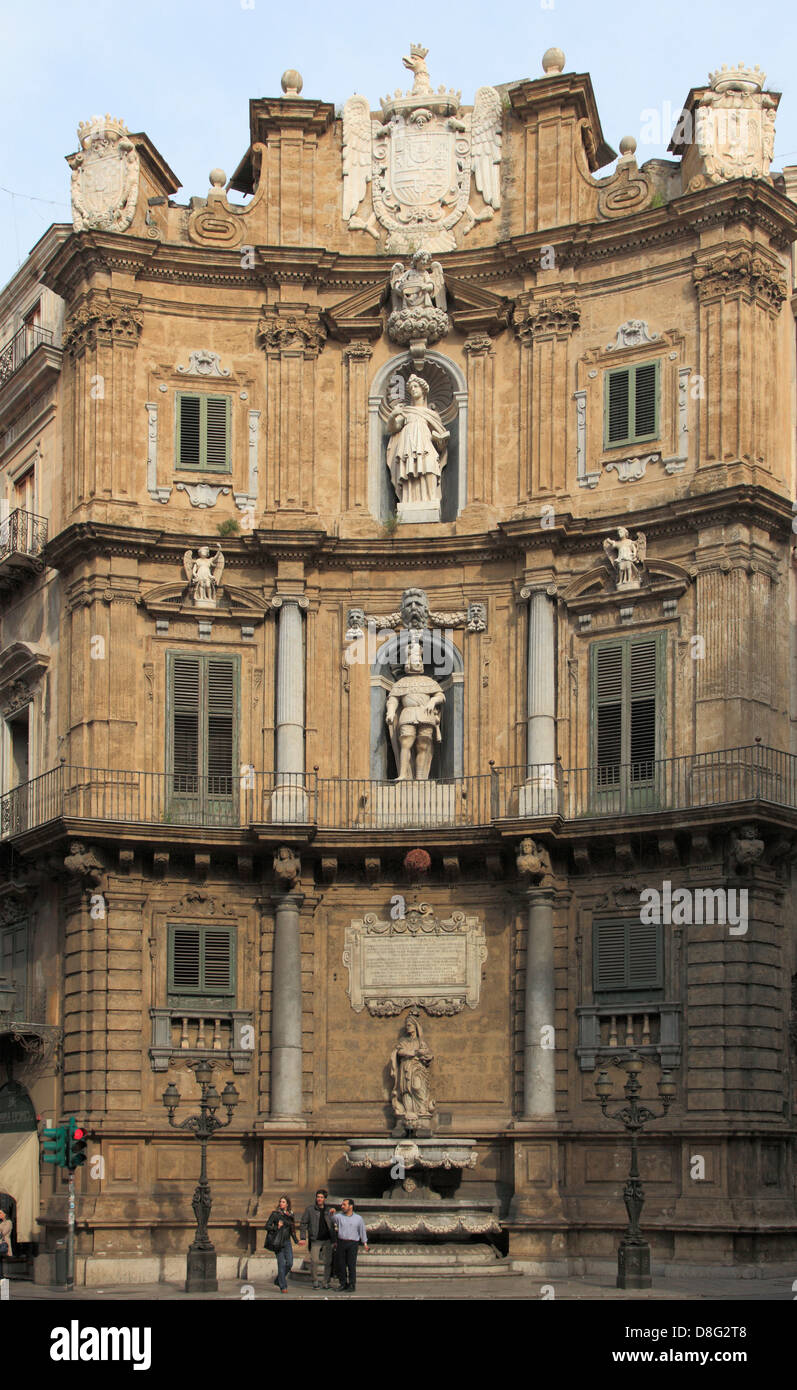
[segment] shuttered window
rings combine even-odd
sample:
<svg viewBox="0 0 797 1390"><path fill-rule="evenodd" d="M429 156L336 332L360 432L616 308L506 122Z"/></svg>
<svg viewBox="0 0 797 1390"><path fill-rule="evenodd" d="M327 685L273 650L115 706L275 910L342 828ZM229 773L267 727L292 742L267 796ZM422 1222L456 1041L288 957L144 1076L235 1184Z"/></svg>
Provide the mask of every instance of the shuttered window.
<svg viewBox="0 0 797 1390"><path fill-rule="evenodd" d="M596 995L632 990L637 993L660 991L663 987L663 949L661 925L657 923L643 923L635 919L593 920L593 990Z"/></svg>
<svg viewBox="0 0 797 1390"><path fill-rule="evenodd" d="M659 405L660 361L655 361L612 370L605 373L604 448L652 440L659 434Z"/></svg>
<svg viewBox="0 0 797 1390"><path fill-rule="evenodd" d="M167 652L167 764L170 780L170 792L175 797L232 798L236 785L237 746L239 712L239 658L234 656L213 656L209 654L185 654Z"/></svg>
<svg viewBox="0 0 797 1390"><path fill-rule="evenodd" d="M170 924L169 932L168 987L170 994L180 996L200 996L229 998L235 995L235 930L209 924L195 925Z"/></svg>
<svg viewBox="0 0 797 1390"><path fill-rule="evenodd" d="M13 1012L17 1013L24 1009L27 979L28 951L28 925L26 920L0 929L0 977L5 977L16 990L15 1000L11 1007Z"/></svg>
<svg viewBox="0 0 797 1390"><path fill-rule="evenodd" d="M663 699L666 633L593 643L591 649L592 761L598 789L618 786L624 776L631 786L650 782L655 776L655 762L663 757Z"/></svg>
<svg viewBox="0 0 797 1390"><path fill-rule="evenodd" d="M180 392L176 397L177 468L221 472L231 472L230 422L231 418L231 400L229 396L186 393Z"/></svg>

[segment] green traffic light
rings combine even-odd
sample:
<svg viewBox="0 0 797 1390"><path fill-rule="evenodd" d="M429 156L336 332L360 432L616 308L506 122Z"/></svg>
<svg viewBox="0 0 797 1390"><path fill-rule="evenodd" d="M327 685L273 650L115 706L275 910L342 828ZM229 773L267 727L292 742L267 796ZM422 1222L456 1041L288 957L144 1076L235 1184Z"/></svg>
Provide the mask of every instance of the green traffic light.
<svg viewBox="0 0 797 1390"><path fill-rule="evenodd" d="M43 1156L46 1163L54 1164L60 1166L65 1166L67 1158L67 1130L62 1126L48 1128L44 1128L43 1133L44 1142L43 1149Z"/></svg>

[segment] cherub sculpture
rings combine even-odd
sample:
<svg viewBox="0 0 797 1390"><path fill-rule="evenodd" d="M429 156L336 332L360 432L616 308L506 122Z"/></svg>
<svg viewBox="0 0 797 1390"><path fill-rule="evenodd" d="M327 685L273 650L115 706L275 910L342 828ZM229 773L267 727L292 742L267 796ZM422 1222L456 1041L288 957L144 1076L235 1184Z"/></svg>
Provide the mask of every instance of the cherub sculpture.
<svg viewBox="0 0 797 1390"><path fill-rule="evenodd" d="M388 333L392 340L405 346L416 342L433 343L443 336L450 330L443 270L440 262L432 259L428 251L422 249L415 252L408 267L397 261L392 268L390 278L391 311L388 321Z"/></svg>
<svg viewBox="0 0 797 1390"><path fill-rule="evenodd" d="M631 539L628 530L623 527L618 527L618 541L607 537L603 543L604 550L615 572L617 588L639 588L641 573L644 566L646 552L646 539L644 533L639 532L635 540Z"/></svg>
<svg viewBox="0 0 797 1390"><path fill-rule="evenodd" d="M194 603L198 606L215 607L225 563L221 548L217 545L216 554L211 558L209 546L201 546L195 560L191 550L185 551L183 563L185 573L191 588Z"/></svg>

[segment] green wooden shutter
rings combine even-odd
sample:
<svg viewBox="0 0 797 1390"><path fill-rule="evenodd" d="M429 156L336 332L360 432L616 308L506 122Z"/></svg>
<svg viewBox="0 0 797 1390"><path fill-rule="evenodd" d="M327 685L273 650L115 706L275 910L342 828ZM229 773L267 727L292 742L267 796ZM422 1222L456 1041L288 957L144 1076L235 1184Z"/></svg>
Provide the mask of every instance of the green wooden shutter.
<svg viewBox="0 0 797 1390"><path fill-rule="evenodd" d="M659 435L660 360L618 369L606 372L604 380L604 448L653 440Z"/></svg>
<svg viewBox="0 0 797 1390"><path fill-rule="evenodd" d="M196 793L197 780L201 774L200 757L201 714L200 703L200 657L173 655L171 661L170 695L171 699L171 767L176 792Z"/></svg>
<svg viewBox="0 0 797 1390"><path fill-rule="evenodd" d="M169 924L168 990L172 995L223 997L235 996L235 929L218 927L211 924L193 925Z"/></svg>
<svg viewBox="0 0 797 1390"><path fill-rule="evenodd" d="M637 366L634 375L634 438L638 440L653 437L657 434L658 404L658 361Z"/></svg>
<svg viewBox="0 0 797 1390"><path fill-rule="evenodd" d="M201 432L201 396L184 393L177 393L177 418L178 466L198 468L202 466Z"/></svg>
<svg viewBox="0 0 797 1390"><path fill-rule="evenodd" d="M642 993L662 990L663 985L663 943L661 923L641 923L638 919L593 920L593 990L596 995L627 991Z"/></svg>
<svg viewBox="0 0 797 1390"><path fill-rule="evenodd" d="M606 400L606 422L605 441L606 447L627 441L629 437L630 373L627 368L607 373Z"/></svg>
<svg viewBox="0 0 797 1390"><path fill-rule="evenodd" d="M234 768L236 670L234 660L227 658L207 658L207 768L210 781L209 790L212 795L231 795Z"/></svg>
<svg viewBox="0 0 797 1390"><path fill-rule="evenodd" d="M629 697L630 707L629 730L629 761L632 765L631 772L632 780L646 780L653 776L653 766L656 756L657 668L658 642L654 639L632 640L629 644Z"/></svg>
<svg viewBox="0 0 797 1390"><path fill-rule="evenodd" d="M191 993L199 991L201 984L201 929L194 927L175 927L171 929L169 973L169 988L172 993Z"/></svg>
<svg viewBox="0 0 797 1390"><path fill-rule="evenodd" d="M612 786L619 780L619 766L623 760L623 643L595 643L593 647L594 662L593 671L595 738L595 753L599 786Z"/></svg>
<svg viewBox="0 0 797 1390"><path fill-rule="evenodd" d="M176 403L177 467L204 471L231 472L231 397L224 395L210 395L178 392Z"/></svg>
<svg viewBox="0 0 797 1390"><path fill-rule="evenodd" d="M230 427L230 398L226 396L208 396L202 399L205 409L205 451L204 466L211 471L228 471L230 467L230 449L229 445Z"/></svg>
<svg viewBox="0 0 797 1390"><path fill-rule="evenodd" d="M0 974L8 977L12 980L16 990L15 1000L12 1008L15 1013L24 1009L27 980L28 954L28 923L24 921L5 928L0 931Z"/></svg>

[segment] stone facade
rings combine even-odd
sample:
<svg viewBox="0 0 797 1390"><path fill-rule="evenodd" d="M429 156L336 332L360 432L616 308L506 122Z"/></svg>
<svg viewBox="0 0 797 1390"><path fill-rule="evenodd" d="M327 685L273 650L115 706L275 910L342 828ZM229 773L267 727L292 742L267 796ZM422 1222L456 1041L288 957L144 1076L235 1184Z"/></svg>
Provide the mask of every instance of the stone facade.
<svg viewBox="0 0 797 1390"><path fill-rule="evenodd" d="M168 1127L160 1094L175 1079L187 1103L197 1092L186 1063L207 1055L242 1096L231 1127L209 1144L213 1237L222 1255L246 1257L281 1191L301 1204L319 1183L366 1198L382 1191L370 1170L343 1162L352 1135L386 1139L394 1124L386 1065L398 1032L395 1012L351 1005L346 935L358 921L403 921L426 904L439 922L476 918L485 941L477 989L458 999L455 953L424 956L421 940L400 957L434 1060L435 1138L466 1136L477 1152L460 1192L493 1206L501 1250L542 1267L614 1254L628 1144L600 1115L595 1069L640 1048L646 1100L663 1066L674 1069L678 1097L641 1147L653 1256L741 1268L795 1253L793 1060L788 1031L794 956L792 865L797 825L793 741L791 549L794 448L792 246L797 230L794 176L711 156L707 121L665 161L639 167L628 139L612 175L590 80L549 57L542 78L481 90L473 109L424 88L422 51L413 45L414 92L351 127L298 86L250 103L250 146L230 182L251 199L231 205L217 169L207 197L176 204L177 179L149 140L121 126L70 163L81 184L75 226L51 228L0 300L9 342L26 295L52 307L53 344L36 343L0 382L0 468L9 498L21 464L36 454L36 508L47 521L46 552L2 558L2 905L28 935L16 969L43 998L26 1020L38 1041L16 1064L40 1115L79 1115L102 1162L79 1171L79 1248L100 1278L105 1259L174 1256L188 1241L197 1146ZM423 660L446 697L428 782L398 783L383 711L399 662L407 590L427 595L410 628L429 641ZM432 406L447 436L439 520L403 521L385 464L388 427L412 371L424 375L429 405L409 422L422 440ZM432 115L420 135L459 163L453 249L437 249L438 188L420 177L418 240L379 219L402 180L402 130L425 95ZM433 253L435 324L402 287L402 342L390 340L392 248ZM640 894L689 891L690 913L665 913L640 965ZM700 889L746 895L745 931L692 911ZM49 1169L42 1178L42 1252L64 1228L65 1189ZM203 547L224 557L202 604L183 564ZM97 161L123 164L107 209ZM359 174L343 152L363 138Z"/></svg>

